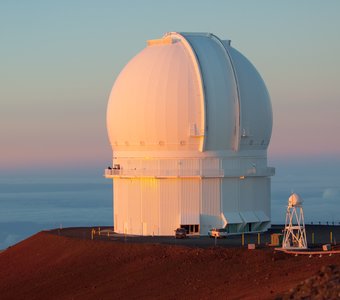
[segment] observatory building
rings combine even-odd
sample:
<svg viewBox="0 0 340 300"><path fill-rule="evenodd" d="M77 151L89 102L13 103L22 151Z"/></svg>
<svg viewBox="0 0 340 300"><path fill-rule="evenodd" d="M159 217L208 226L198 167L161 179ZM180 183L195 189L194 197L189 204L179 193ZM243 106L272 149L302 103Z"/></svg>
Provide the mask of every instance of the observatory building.
<svg viewBox="0 0 340 300"><path fill-rule="evenodd" d="M113 167L105 170L105 177L113 179L114 202L114 227L116 232L141 235L173 235L176 228L185 227L189 233L207 235L210 228L225 228L231 233L265 231L270 225L270 176L274 175L275 169L267 166L267 150L272 130L272 110L269 96L263 80L252 64L239 52L232 47L229 40L222 40L210 33L185 33L169 32L160 39L149 40L146 47L127 64L114 83L107 108L107 129L113 152Z"/></svg>

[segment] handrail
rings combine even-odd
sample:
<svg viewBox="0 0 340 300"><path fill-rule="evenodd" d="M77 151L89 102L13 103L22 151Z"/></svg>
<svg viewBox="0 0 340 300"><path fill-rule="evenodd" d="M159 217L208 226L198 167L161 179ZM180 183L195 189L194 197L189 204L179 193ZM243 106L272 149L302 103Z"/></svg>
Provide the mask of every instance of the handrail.
<svg viewBox="0 0 340 300"><path fill-rule="evenodd" d="M223 177L224 173L223 169L208 169L204 170L196 169L166 169L162 170L158 169L105 169L105 176L131 176L136 177L140 176L161 177L188 177L192 176L197 177L197 176L210 177Z"/></svg>
<svg viewBox="0 0 340 300"><path fill-rule="evenodd" d="M288 254L303 255L323 255L340 254L340 250L321 251L297 251L280 248L275 248L274 250L283 252Z"/></svg>
<svg viewBox="0 0 340 300"><path fill-rule="evenodd" d="M239 177L243 179L246 177L259 176L272 176L276 169L269 167L266 168L251 168L246 170L232 169L121 169L105 169L105 177L109 178L114 177Z"/></svg>

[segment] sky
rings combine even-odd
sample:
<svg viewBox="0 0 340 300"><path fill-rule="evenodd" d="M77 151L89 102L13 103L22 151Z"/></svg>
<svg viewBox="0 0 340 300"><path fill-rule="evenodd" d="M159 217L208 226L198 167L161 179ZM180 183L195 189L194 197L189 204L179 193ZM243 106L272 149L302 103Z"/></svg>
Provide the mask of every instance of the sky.
<svg viewBox="0 0 340 300"><path fill-rule="evenodd" d="M232 39L232 45L247 57L256 67L265 81L271 97L274 117L273 135L269 149L269 161L274 166L285 165L285 161L314 161L327 159L340 161L340 81L340 41L339 37L340 21L340 1L260 1L137 1L35 0L27 1L0 0L0 174L21 174L27 172L70 169L74 170L97 169L101 171L111 162L111 151L106 132L106 107L112 86L117 76L127 62L146 46L146 40L160 37L167 31L184 31L212 32L221 38Z"/></svg>

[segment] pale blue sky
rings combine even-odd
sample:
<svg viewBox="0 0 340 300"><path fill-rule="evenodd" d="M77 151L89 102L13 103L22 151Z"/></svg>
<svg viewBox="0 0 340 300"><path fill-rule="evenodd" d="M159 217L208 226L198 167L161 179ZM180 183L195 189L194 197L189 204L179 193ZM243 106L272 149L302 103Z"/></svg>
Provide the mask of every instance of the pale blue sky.
<svg viewBox="0 0 340 300"><path fill-rule="evenodd" d="M99 190L95 193L81 192L54 194L44 192L42 177L59 176L73 187L75 180L87 175L104 184L111 184L102 177L103 170L111 161L111 151L106 132L106 106L114 80L126 63L146 45L146 40L158 38L168 31L188 31L211 32L222 38L232 39L232 45L250 59L263 77L271 96L274 114L274 128L268 156L270 165L276 167L276 174L272 179L272 222L283 222L286 202L291 191L300 193L305 200L306 221L339 221L340 109L340 0L304 0L192 1L155 1L17 0L0 0L0 185L1 211L0 222L26 220L39 223L44 217L52 223L47 226L55 227L69 217L82 224L90 224L97 215L101 223L111 222L111 206L112 195L110 189ZM30 229L26 224L20 226L20 238L12 231L5 240L6 231L1 227L0 248L24 238L21 228ZM25 176L24 183L32 184L34 174L40 178L35 182L40 184L38 194L21 193L19 182ZM6 183L11 183L16 192L12 195L6 193ZM39 224L29 234L47 227Z"/></svg>
<svg viewBox="0 0 340 300"><path fill-rule="evenodd" d="M340 120L340 38L340 1L142 1L33 1L1 0L0 5L0 144L0 169L54 167L95 166L105 166L111 161L111 152L106 135L105 114L108 97L115 78L126 63L145 46L146 40L160 37L167 31L206 31L232 40L232 45L250 59L265 80L272 99L274 114L274 130L269 153L272 160L290 157L308 157L314 159L323 155L340 158Z"/></svg>

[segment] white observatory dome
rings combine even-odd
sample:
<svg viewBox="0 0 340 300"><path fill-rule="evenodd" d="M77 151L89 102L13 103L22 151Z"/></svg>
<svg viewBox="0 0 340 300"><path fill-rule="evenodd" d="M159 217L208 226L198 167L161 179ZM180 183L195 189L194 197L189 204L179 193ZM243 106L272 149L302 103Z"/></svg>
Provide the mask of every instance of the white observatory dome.
<svg viewBox="0 0 340 300"><path fill-rule="evenodd" d="M290 207L297 206L301 206L303 202L303 201L302 197L298 194L296 193L292 193L289 198L288 201L288 206Z"/></svg>
<svg viewBox="0 0 340 300"><path fill-rule="evenodd" d="M164 35L161 39L148 41L147 46L128 63L116 79L110 95L107 111L107 129L113 152L113 167L105 170L105 177L113 179L114 203L114 227L116 232L144 235L172 235L177 227L185 228L189 234L207 234L211 228L226 228L229 233L264 231L270 226L270 176L274 175L275 169L267 166L267 151L272 129L272 110L269 96L263 80L252 64L241 54L230 46L230 41L222 40L210 33L180 33L172 32Z"/></svg>
<svg viewBox="0 0 340 300"><path fill-rule="evenodd" d="M110 141L114 151L140 151L159 151L217 151L260 150L267 149L270 140L272 127L272 113L270 99L263 80L250 62L236 50L230 46L230 41L222 41L212 34L168 33L161 39L148 41L148 46L132 59L121 72L112 89L107 111L107 125Z"/></svg>

